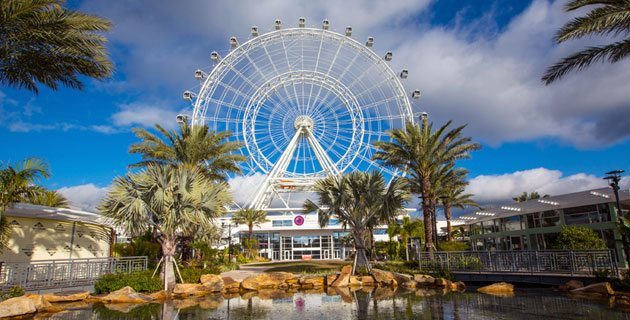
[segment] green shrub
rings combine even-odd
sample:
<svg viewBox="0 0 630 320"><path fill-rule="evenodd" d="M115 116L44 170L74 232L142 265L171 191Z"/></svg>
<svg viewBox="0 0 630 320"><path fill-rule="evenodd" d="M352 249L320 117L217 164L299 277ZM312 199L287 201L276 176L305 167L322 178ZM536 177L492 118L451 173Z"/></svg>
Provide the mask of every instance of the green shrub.
<svg viewBox="0 0 630 320"><path fill-rule="evenodd" d="M126 286L132 287L135 291L142 292L150 292L162 290L162 282L158 274L152 278L153 270L147 270L142 272L136 272L128 274L119 273L115 274L107 274L103 276L95 283L94 287L96 293L106 293L118 290Z"/></svg>
<svg viewBox="0 0 630 320"><path fill-rule="evenodd" d="M570 226L568 227L563 227L557 239L554 246L555 249L570 250L582 250L603 249L607 248L605 243L599 235L592 229L580 226Z"/></svg>
<svg viewBox="0 0 630 320"><path fill-rule="evenodd" d="M25 294L25 291L21 286L17 285L19 286L14 286L9 289L10 290L4 291L0 291L0 301L1 301L15 297L17 297L21 296Z"/></svg>
<svg viewBox="0 0 630 320"><path fill-rule="evenodd" d="M439 251L465 251L469 250L470 246L467 242L453 241L449 241L447 242L440 242L439 245Z"/></svg>
<svg viewBox="0 0 630 320"><path fill-rule="evenodd" d="M180 265L180 270L184 283L199 283L201 275L208 274L219 274L222 272L220 266L213 266L206 268L184 267L182 268ZM176 281L180 282L179 276Z"/></svg>

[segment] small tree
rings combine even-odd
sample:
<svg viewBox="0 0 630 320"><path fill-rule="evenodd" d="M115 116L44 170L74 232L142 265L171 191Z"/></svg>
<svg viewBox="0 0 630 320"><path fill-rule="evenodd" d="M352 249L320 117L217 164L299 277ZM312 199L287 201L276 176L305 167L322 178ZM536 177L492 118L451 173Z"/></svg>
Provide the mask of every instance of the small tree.
<svg viewBox="0 0 630 320"><path fill-rule="evenodd" d="M580 226L569 226L563 228L556 240L554 247L555 249L570 250L582 250L605 249L608 248L601 237L593 230L589 228Z"/></svg>
<svg viewBox="0 0 630 320"><path fill-rule="evenodd" d="M248 226L248 237L246 245L248 249L249 258L253 258L253 247L254 243L253 236L253 229L263 223L267 222L266 216L266 212L262 210L257 210L247 208L249 209L242 209L233 214L232 222L239 224L244 224Z"/></svg>

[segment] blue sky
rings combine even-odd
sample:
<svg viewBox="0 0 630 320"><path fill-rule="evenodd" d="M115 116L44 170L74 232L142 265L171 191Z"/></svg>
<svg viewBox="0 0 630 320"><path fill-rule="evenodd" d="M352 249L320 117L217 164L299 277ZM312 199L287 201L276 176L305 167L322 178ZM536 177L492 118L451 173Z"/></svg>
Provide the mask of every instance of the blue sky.
<svg viewBox="0 0 630 320"><path fill-rule="evenodd" d="M246 39L250 26L257 25L263 30L269 30L277 16L288 25L295 25L298 17L306 17L308 23L318 25L323 18L329 18L333 29L340 31L347 25L353 25L357 39L375 35L377 52L394 51L393 68L406 67L411 71L407 89L421 88L424 96L415 108L429 112L432 120L439 123L451 119L457 124L469 123L466 133L485 146L461 164L471 172L471 190L481 201L500 201L526 190L557 194L603 185L602 173L611 169L630 169L630 63L626 61L613 65L597 65L587 71L571 75L559 83L545 88L538 80L546 66L570 52L605 39L586 39L559 46L552 44L553 33L572 16L562 11L563 1L523 1L458 0L381 2L377 1L324 1L312 2L262 1L171 2L167 1L71 1L70 6L110 18L115 26L109 37L111 54L117 70L111 79L102 82L86 79L84 91L64 89L55 92L42 88L40 95L0 86L0 162L14 162L32 156L41 157L50 165L53 176L43 184L62 191L79 207L92 210L115 176L124 174L129 164L139 159L126 153L129 145L136 141L130 129L136 126L150 127L156 122L174 128L174 116L190 107L181 99L181 92L196 85L191 72L200 67L209 67L209 52L228 50L227 40L232 34Z"/></svg>

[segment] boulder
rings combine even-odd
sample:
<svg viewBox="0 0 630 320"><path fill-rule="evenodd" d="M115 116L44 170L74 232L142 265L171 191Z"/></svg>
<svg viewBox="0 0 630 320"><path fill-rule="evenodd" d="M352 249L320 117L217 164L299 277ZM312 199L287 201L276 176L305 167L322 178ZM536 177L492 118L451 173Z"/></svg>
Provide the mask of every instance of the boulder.
<svg viewBox="0 0 630 320"><path fill-rule="evenodd" d="M341 269L341 273L344 274L351 274L352 272L352 265L344 265Z"/></svg>
<svg viewBox="0 0 630 320"><path fill-rule="evenodd" d="M392 274L398 285L401 285L408 281L409 281L413 280L413 276L401 273L393 272L392 273Z"/></svg>
<svg viewBox="0 0 630 320"><path fill-rule="evenodd" d="M372 270L372 275L377 283L380 285L385 286L397 286L398 284L393 273L391 272L386 271L374 268Z"/></svg>
<svg viewBox="0 0 630 320"><path fill-rule="evenodd" d="M435 280L432 276L421 274L417 274L413 276L413 280L416 281L417 285L427 286L432 285L435 281Z"/></svg>
<svg viewBox="0 0 630 320"><path fill-rule="evenodd" d="M438 278L434 280L434 286L439 287L449 288L450 290L451 283L449 280L442 278Z"/></svg>
<svg viewBox="0 0 630 320"><path fill-rule="evenodd" d="M112 292L107 295L100 298L103 301L111 303L141 303L148 302L154 299L144 294L135 292L136 291L132 288L128 286Z"/></svg>
<svg viewBox="0 0 630 320"><path fill-rule="evenodd" d="M331 285L333 287L345 287L349 285L349 283L351 275L348 273L341 273L337 278Z"/></svg>
<svg viewBox="0 0 630 320"><path fill-rule="evenodd" d="M466 287L465 286L464 282L458 281L456 282L451 282L451 287L450 289L454 291L464 291Z"/></svg>
<svg viewBox="0 0 630 320"><path fill-rule="evenodd" d="M324 285L325 278L323 276L313 275L306 275L301 277L300 277L298 282L303 288L305 285L309 285L313 288L317 288L325 286Z"/></svg>
<svg viewBox="0 0 630 320"><path fill-rule="evenodd" d="M288 280L294 279L298 278L294 274L285 272L271 272L269 273L263 273L245 278L241 283L241 287L246 290L273 289L278 288L280 284L284 283Z"/></svg>
<svg viewBox="0 0 630 320"><path fill-rule="evenodd" d="M35 294L27 294L23 296L26 297L30 299L34 304L37 311L40 312L48 313L64 311L62 310L64 309L57 306L53 306L51 303L44 299L45 298L41 295Z"/></svg>
<svg viewBox="0 0 630 320"><path fill-rule="evenodd" d="M235 293L239 291L240 287L240 282L233 279L234 278L228 277L223 277L222 280L224 285L223 288L222 292L233 293Z"/></svg>
<svg viewBox="0 0 630 320"><path fill-rule="evenodd" d="M17 297L8 299L4 301L0 302L0 318L8 317L17 316L35 313L37 309L34 303L30 298L23 296Z"/></svg>
<svg viewBox="0 0 630 320"><path fill-rule="evenodd" d="M411 281L407 281L403 283L402 282L402 287L409 289L414 289L418 286L416 281L414 280L409 280Z"/></svg>
<svg viewBox="0 0 630 320"><path fill-rule="evenodd" d="M60 292L49 294L44 294L43 296L46 301L51 302L69 302L80 301L84 300L90 296L89 292L85 291L67 291L65 292Z"/></svg>
<svg viewBox="0 0 630 320"><path fill-rule="evenodd" d="M148 295L150 297L154 300L162 301L168 299L169 297L169 293L166 291L162 290L160 291L154 292Z"/></svg>
<svg viewBox="0 0 630 320"><path fill-rule="evenodd" d="M358 287L362 286L362 283L360 279L362 277L358 276L350 276L348 284L348 286L353 287Z"/></svg>
<svg viewBox="0 0 630 320"><path fill-rule="evenodd" d="M337 279L338 275L339 274L330 274L326 276L326 284L327 286L331 286L333 282Z"/></svg>
<svg viewBox="0 0 630 320"><path fill-rule="evenodd" d="M224 282L221 276L220 275L210 274L205 274L200 277L200 283L207 287L209 292L219 292L223 290L224 286Z"/></svg>
<svg viewBox="0 0 630 320"><path fill-rule="evenodd" d="M179 283L174 286L173 294L183 296L197 295L198 296L207 294L211 292L208 288L202 284L195 284Z"/></svg>
<svg viewBox="0 0 630 320"><path fill-rule="evenodd" d="M361 275L360 280L363 286L367 286L369 287L377 285L374 279L371 275L366 275L368 276L362 276Z"/></svg>
<svg viewBox="0 0 630 320"><path fill-rule="evenodd" d="M513 295L514 293L514 286L511 284L504 282L498 282L500 283L495 283L490 285L478 288L477 291L482 293L498 295Z"/></svg>
<svg viewBox="0 0 630 320"><path fill-rule="evenodd" d="M583 282L575 280L571 280L562 285L560 285L558 289L562 291L569 291L583 287L585 287L584 286Z"/></svg>
<svg viewBox="0 0 630 320"><path fill-rule="evenodd" d="M605 282L600 282L602 283L597 283L593 284L583 287L574 289L570 291L571 293L588 294L594 294L606 296L613 296L615 293L610 284L611 283Z"/></svg>

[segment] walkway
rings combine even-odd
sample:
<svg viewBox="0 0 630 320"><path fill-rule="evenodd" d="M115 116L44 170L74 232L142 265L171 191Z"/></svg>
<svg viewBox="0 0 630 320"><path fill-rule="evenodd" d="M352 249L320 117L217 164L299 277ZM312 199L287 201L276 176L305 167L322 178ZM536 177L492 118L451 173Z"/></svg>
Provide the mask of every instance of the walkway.
<svg viewBox="0 0 630 320"><path fill-rule="evenodd" d="M239 270L234 270L221 273L221 277L230 277L237 281L241 281L250 276L260 274L273 267L273 265L268 266L257 263L256 265L247 265L249 264L240 265Z"/></svg>

